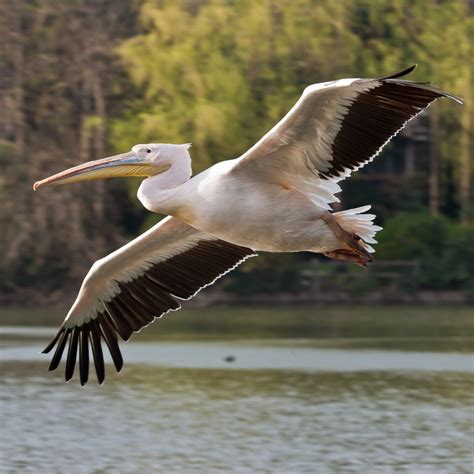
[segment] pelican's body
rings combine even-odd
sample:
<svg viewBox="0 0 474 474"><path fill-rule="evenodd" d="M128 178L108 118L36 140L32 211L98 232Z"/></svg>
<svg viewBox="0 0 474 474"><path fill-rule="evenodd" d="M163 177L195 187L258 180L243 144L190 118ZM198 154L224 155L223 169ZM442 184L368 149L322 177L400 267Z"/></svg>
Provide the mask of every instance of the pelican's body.
<svg viewBox="0 0 474 474"><path fill-rule="evenodd" d="M126 341L133 333L169 311L179 309L179 300L187 299L259 251L278 252L310 251L365 266L372 258L374 236L381 228L373 224L374 215L366 213L370 206L333 213L330 204L337 201L338 182L373 159L381 149L406 123L439 97L457 98L426 85L398 79L414 67L393 76L377 79L347 79L309 86L295 105L281 121L240 158L221 162L193 177L188 145L158 144L135 145L130 152L77 166L36 183L34 189L48 185L119 176L145 176L137 196L147 210L169 216L147 232L93 265L82 285L78 295L57 335L43 352L48 352L57 345L50 367L56 369L67 344L66 380L72 378L78 352L81 384L87 383L89 369L89 345L92 350L98 381L104 381L103 341L108 347L117 370L121 370L123 362L117 341L118 335Z"/></svg>
<svg viewBox="0 0 474 474"><path fill-rule="evenodd" d="M279 252L311 251L318 252L335 250L339 243L325 223L320 218L325 211L314 204L306 194L286 188L282 184L270 183L263 185L257 180L240 175L235 169L237 159L218 163L180 185L167 189L161 181L165 175L147 178L139 188L138 197L144 207L153 212L171 215L201 231L232 243L258 251Z"/></svg>

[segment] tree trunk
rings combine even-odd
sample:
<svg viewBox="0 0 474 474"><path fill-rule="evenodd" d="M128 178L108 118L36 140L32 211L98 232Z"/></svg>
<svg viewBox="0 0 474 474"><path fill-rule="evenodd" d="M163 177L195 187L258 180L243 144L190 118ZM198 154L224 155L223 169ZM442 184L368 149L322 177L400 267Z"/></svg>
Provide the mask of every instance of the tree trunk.
<svg viewBox="0 0 474 474"><path fill-rule="evenodd" d="M24 85L24 69L25 65L24 52L24 41L21 21L23 2L19 1L3 0L0 4L1 17L0 26L0 33L2 40L2 47L0 51L0 65L1 69L0 86L0 105L2 109L2 116L0 123L2 130L5 134L4 138L13 143L15 155L19 156L23 154L25 145Z"/></svg>
<svg viewBox="0 0 474 474"><path fill-rule="evenodd" d="M14 120L15 138L15 151L18 157L23 154L25 145L25 128L24 105L24 77L23 73L24 67L24 56L22 36L21 25L21 20L18 5L14 2L12 6L12 32L14 40L14 50L13 54L14 70L14 76L13 93L15 104Z"/></svg>
<svg viewBox="0 0 474 474"><path fill-rule="evenodd" d="M412 134L407 136L407 142L405 152L405 157L404 176L410 179L414 177L415 171L415 142Z"/></svg>
<svg viewBox="0 0 474 474"><path fill-rule="evenodd" d="M459 171L459 201L461 208L461 221L464 225L469 223L469 214L472 173L473 171L471 167L472 157L472 144L471 140L472 128L472 107L471 103L472 97L471 83L472 75L468 81L468 85L464 93L464 103L461 121L462 125L461 140L461 151L459 155L460 162Z"/></svg>
<svg viewBox="0 0 474 474"><path fill-rule="evenodd" d="M439 211L439 152L438 147L439 125L439 113L437 108L434 105L430 110L430 158L429 181L429 207L431 215L438 215Z"/></svg>

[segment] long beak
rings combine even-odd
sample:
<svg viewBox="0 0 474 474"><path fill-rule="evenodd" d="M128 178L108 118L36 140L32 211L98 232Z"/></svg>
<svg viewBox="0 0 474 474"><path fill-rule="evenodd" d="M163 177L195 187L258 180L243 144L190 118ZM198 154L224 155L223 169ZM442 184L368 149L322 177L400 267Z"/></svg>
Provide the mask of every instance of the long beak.
<svg viewBox="0 0 474 474"><path fill-rule="evenodd" d="M164 165L158 166L148 161L146 157L139 157L135 152L131 151L126 153L121 154L99 160L89 162L76 166L34 183L33 187L34 191L41 187L54 185L58 185L81 181L128 176L152 176L163 172L169 169L169 165Z"/></svg>

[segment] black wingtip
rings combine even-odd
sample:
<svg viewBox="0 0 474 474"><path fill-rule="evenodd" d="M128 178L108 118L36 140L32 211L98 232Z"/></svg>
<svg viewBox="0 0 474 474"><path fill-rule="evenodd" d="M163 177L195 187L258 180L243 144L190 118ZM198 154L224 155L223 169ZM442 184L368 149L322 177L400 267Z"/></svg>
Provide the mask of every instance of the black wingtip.
<svg viewBox="0 0 474 474"><path fill-rule="evenodd" d="M52 359L48 370L51 371L55 370L58 366L60 362L71 332L71 329L61 331L61 336L59 340L58 345Z"/></svg>
<svg viewBox="0 0 474 474"><path fill-rule="evenodd" d="M67 353L64 377L67 383L73 378L75 370L77 359L79 359L79 380L82 387L89 381L90 358L89 348L91 350L97 377L97 381L100 385L104 385L105 375L105 363L101 343L102 337L109 348L115 367L119 373L122 369L124 364L118 343L116 330L111 324L107 314L100 313L97 319L90 320L80 326L76 326L72 328L61 327L53 339L42 352L46 354L55 348L48 370L52 371L58 368L65 350Z"/></svg>
<svg viewBox="0 0 474 474"><path fill-rule="evenodd" d="M91 320L90 323L89 340L93 355L93 358L96 371L97 380L100 386L103 384L105 377L105 370L103 354L101 343L100 329L97 320Z"/></svg>
<svg viewBox="0 0 474 474"><path fill-rule="evenodd" d="M415 64L399 72L392 75L380 78L380 80L382 80L393 79L405 76L409 74L415 70L417 68L417 64Z"/></svg>
<svg viewBox="0 0 474 474"><path fill-rule="evenodd" d="M79 339L79 360L80 382L81 386L83 386L87 383L89 375L89 352L88 343L89 325L85 324L82 328Z"/></svg>
<svg viewBox="0 0 474 474"><path fill-rule="evenodd" d="M112 327L108 317L105 313L101 313L99 317L99 325L101 329L101 333L112 357L113 363L118 373L123 368L123 360L120 349L118 343L116 335Z"/></svg>
<svg viewBox="0 0 474 474"><path fill-rule="evenodd" d="M438 94L438 97L445 97L450 99L462 105L464 101L461 97L445 92L441 90L437 87L433 85L429 82L409 81L400 81L400 83L405 83L414 87L418 86L425 89L430 90ZM417 64L412 65L412 66L392 75L377 79L381 81L396 79L407 75L416 70Z"/></svg>
<svg viewBox="0 0 474 474"><path fill-rule="evenodd" d="M41 352L41 353L46 354L50 352L53 349L57 342L60 337L65 330L63 327L60 327L58 331L54 337L46 347Z"/></svg>
<svg viewBox="0 0 474 474"><path fill-rule="evenodd" d="M464 99L458 96L448 93L444 92L440 92L442 95L443 96L455 101L456 102L461 105L465 104L464 103Z"/></svg>
<svg viewBox="0 0 474 474"><path fill-rule="evenodd" d="M73 376L76 363L78 342L80 329L76 327L72 332L71 341L70 339L66 362L65 377L66 382L70 380Z"/></svg>

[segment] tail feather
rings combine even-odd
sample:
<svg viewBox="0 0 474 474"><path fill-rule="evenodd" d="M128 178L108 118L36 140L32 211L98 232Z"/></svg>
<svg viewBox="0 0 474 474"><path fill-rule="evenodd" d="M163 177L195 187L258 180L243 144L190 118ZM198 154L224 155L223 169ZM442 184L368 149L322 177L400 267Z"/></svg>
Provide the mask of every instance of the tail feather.
<svg viewBox="0 0 474 474"><path fill-rule="evenodd" d="M377 242L374 238L376 233L383 228L372 223L376 216L373 214L363 214L372 207L368 205L333 213L334 216L341 227L346 231L358 235L362 240L361 244L368 252L372 253L376 251L368 244L376 244Z"/></svg>

